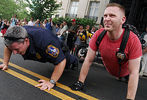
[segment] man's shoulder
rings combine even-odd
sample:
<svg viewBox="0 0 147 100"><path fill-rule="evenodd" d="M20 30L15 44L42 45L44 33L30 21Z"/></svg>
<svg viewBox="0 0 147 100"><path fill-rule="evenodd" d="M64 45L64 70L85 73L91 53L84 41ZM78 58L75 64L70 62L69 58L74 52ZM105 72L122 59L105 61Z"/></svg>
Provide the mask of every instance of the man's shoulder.
<svg viewBox="0 0 147 100"><path fill-rule="evenodd" d="M104 30L104 28L102 28L98 30L93 34L96 35L97 38Z"/></svg>
<svg viewBox="0 0 147 100"><path fill-rule="evenodd" d="M131 39L136 38L140 39L139 38L136 33L135 33L131 31L130 32L130 36L128 37Z"/></svg>
<svg viewBox="0 0 147 100"><path fill-rule="evenodd" d="M104 28L100 28L102 29L97 30L92 37L91 41L92 39L94 43L98 38L100 34L104 31Z"/></svg>
<svg viewBox="0 0 147 100"><path fill-rule="evenodd" d="M134 47L132 48L137 47L138 49L141 48L141 43L139 38L136 34L131 31L130 32L129 38L127 43L130 49L132 47Z"/></svg>

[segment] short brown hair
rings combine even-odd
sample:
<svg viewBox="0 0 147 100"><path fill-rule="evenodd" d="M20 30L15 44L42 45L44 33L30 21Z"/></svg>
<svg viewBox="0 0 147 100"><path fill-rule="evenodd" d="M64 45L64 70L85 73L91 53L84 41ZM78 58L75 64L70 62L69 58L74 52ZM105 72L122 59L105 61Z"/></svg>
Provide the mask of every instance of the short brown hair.
<svg viewBox="0 0 147 100"><path fill-rule="evenodd" d="M109 3L106 7L106 8L109 7L116 7L120 8L120 9L124 14L125 16L125 10L124 6L121 5L117 3Z"/></svg>

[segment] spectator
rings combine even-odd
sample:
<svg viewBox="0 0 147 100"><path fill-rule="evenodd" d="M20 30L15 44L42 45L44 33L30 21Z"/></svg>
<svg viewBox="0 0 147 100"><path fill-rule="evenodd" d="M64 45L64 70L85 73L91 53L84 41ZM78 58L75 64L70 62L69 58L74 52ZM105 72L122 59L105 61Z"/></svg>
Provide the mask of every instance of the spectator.
<svg viewBox="0 0 147 100"><path fill-rule="evenodd" d="M43 23L43 25L47 30L46 26L48 22L48 20L46 18Z"/></svg>
<svg viewBox="0 0 147 100"><path fill-rule="evenodd" d="M103 25L100 24L98 28L99 29L103 28Z"/></svg>
<svg viewBox="0 0 147 100"><path fill-rule="evenodd" d="M54 25L52 21L52 18L49 18L49 22L46 23L46 29L50 30L54 30L52 28Z"/></svg>
<svg viewBox="0 0 147 100"><path fill-rule="evenodd" d="M2 37L3 37L7 30L9 26L9 21L8 23L7 19L5 19L2 25L1 31L2 35Z"/></svg>
<svg viewBox="0 0 147 100"><path fill-rule="evenodd" d="M21 24L22 26L27 25L28 25L28 22L26 18L25 17Z"/></svg>
<svg viewBox="0 0 147 100"><path fill-rule="evenodd" d="M31 17L30 21L28 23L29 26L33 26L34 24L33 17Z"/></svg>
<svg viewBox="0 0 147 100"><path fill-rule="evenodd" d="M16 24L18 26L22 26L22 22L19 18Z"/></svg>
<svg viewBox="0 0 147 100"><path fill-rule="evenodd" d="M60 30L61 30L63 26L62 22L61 24L57 24L55 25L56 29L56 34L58 31L60 35Z"/></svg>
<svg viewBox="0 0 147 100"><path fill-rule="evenodd" d="M88 43L89 43L92 37L96 31L96 28L97 27L93 26L89 34L88 35L89 39L88 37Z"/></svg>
<svg viewBox="0 0 147 100"><path fill-rule="evenodd" d="M59 37L61 41L65 42L65 41L67 37L66 30L67 32L68 28L66 21L63 21L63 28L61 28L60 33L61 34L57 37Z"/></svg>
<svg viewBox="0 0 147 100"><path fill-rule="evenodd" d="M68 30L67 44L67 45L69 48L72 54L73 53L75 53L73 51L74 47L74 43L76 39L77 28L76 21L75 19L72 19L72 25Z"/></svg>
<svg viewBox="0 0 147 100"><path fill-rule="evenodd" d="M79 36L84 32L84 29L82 25L80 25L77 32L77 38L75 42L75 50L77 49L77 48L81 43L82 39L80 38L83 38ZM75 52L76 52L76 51L75 51Z"/></svg>
<svg viewBox="0 0 147 100"><path fill-rule="evenodd" d="M13 26L17 24L18 18L17 20L17 15L14 15L13 17L12 15L11 22L10 26Z"/></svg>
<svg viewBox="0 0 147 100"><path fill-rule="evenodd" d="M94 34L96 32L96 28L97 27L93 26L90 33Z"/></svg>
<svg viewBox="0 0 147 100"><path fill-rule="evenodd" d="M144 46L143 46L143 50L142 51L143 51L143 56L142 56L142 69L141 69L140 76L142 76L145 75L144 73L147 73L146 71L147 71L147 26L146 26L146 30L145 30L146 31L141 34L141 37L144 38L145 42ZM147 75L146 75L147 76Z"/></svg>
<svg viewBox="0 0 147 100"><path fill-rule="evenodd" d="M37 19L33 26L44 28L43 24L41 23L39 19Z"/></svg>

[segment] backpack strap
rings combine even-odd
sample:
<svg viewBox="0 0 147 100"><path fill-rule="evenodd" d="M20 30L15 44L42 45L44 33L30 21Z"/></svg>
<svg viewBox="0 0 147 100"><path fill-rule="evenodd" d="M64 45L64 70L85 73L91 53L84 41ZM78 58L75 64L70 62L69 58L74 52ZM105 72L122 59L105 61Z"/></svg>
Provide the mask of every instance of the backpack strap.
<svg viewBox="0 0 147 100"><path fill-rule="evenodd" d="M121 68L121 62L122 62L125 60L126 56L126 55L124 51L126 47L127 42L129 37L130 31L128 28L125 28L125 30L122 41L120 45L120 48L118 52L116 52L116 56L118 60L119 66L119 71L118 75L120 76Z"/></svg>
<svg viewBox="0 0 147 100"><path fill-rule="evenodd" d="M126 47L127 42L129 37L130 31L128 27L125 27L125 30L122 41L120 45L120 48L118 52L116 52L116 55L118 59L119 67L119 75L120 77L121 67L121 62L123 62L126 56L124 52L124 51ZM96 44L98 48L100 44L107 31L105 30L104 29L98 37L96 43Z"/></svg>
<svg viewBox="0 0 147 100"><path fill-rule="evenodd" d="M122 41L120 45L119 51L116 53L117 58L119 59L119 63L120 63L125 59L125 55L124 51L126 47L127 42L129 37L130 32L128 28L125 28L125 30Z"/></svg>
<svg viewBox="0 0 147 100"><path fill-rule="evenodd" d="M100 44L107 31L105 30L104 29L98 37L96 43L96 44L98 48Z"/></svg>
<svg viewBox="0 0 147 100"><path fill-rule="evenodd" d="M128 28L126 28L124 34L120 47L120 50L124 52L124 50L126 46L129 36L130 32Z"/></svg>

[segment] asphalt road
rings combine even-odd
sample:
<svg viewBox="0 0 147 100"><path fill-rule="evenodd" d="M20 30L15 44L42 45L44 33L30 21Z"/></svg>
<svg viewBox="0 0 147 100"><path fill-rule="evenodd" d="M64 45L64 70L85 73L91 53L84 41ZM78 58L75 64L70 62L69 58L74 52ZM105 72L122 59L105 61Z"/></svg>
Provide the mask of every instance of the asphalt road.
<svg viewBox="0 0 147 100"><path fill-rule="evenodd" d="M41 63L34 61L23 60L23 58L19 55L12 55L9 66L9 70L5 71L0 70L0 100L59 100L61 99L70 100L74 99L79 100L87 100L85 99L94 100L125 100L127 89L127 84L118 81L112 76L108 73L102 65L98 64L92 64L92 65L85 83L86 86L84 91L78 92L73 91L67 86L69 86L78 79L80 68L82 64L79 65L79 71L65 70L63 74L57 84L57 86L50 91L44 90L46 91L41 91L40 89L35 87L34 85L38 84L37 80L42 79L49 79L54 68L53 64L47 63ZM136 100L146 100L147 98L147 94L146 96L147 90L147 78L145 77L141 77L139 81L139 84L136 96ZM4 46L2 37L0 37L0 64L2 63L3 59L3 50Z"/></svg>

